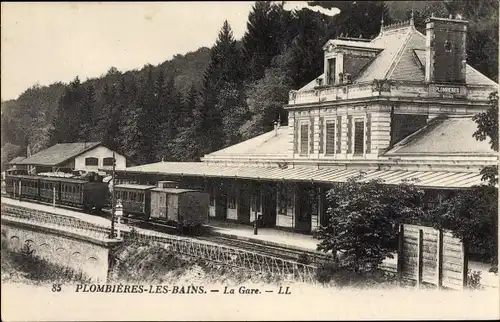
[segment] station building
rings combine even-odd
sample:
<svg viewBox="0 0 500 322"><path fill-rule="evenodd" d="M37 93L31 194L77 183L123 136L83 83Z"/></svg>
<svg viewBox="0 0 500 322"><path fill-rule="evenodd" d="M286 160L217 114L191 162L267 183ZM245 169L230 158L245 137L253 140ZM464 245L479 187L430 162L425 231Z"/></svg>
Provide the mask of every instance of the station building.
<svg viewBox="0 0 500 322"><path fill-rule="evenodd" d="M288 126L277 125L274 130L240 143L204 156L200 162L161 162L132 167L118 172L121 179L141 183L153 183L159 180L177 180L181 185L204 189L211 193L210 214L212 218L250 224L258 215L262 215L261 225L309 233L326 220L325 191L361 172L364 180L381 179L386 184L396 184L409 180L429 193L446 193L481 184L480 169L498 163L498 157L487 141L478 141L472 136L478 127L471 116L489 109L489 94L499 88L497 84L466 63L466 43L467 21L432 17L427 22L425 35L416 30L412 21L382 27L378 36L372 40L343 38L329 40L324 46L324 72L302 88L290 92L286 108L288 112Z"/></svg>
<svg viewBox="0 0 500 322"><path fill-rule="evenodd" d="M35 174L47 172L69 172L77 170L88 172L96 172L100 171L107 172L111 171L113 166L113 152L115 155L116 161L115 168L123 170L129 166L138 165L136 163L125 156L114 151L105 146L100 142L77 142L75 143L59 143L37 153L24 158L17 158L10 162L18 168L22 168L31 174Z"/></svg>

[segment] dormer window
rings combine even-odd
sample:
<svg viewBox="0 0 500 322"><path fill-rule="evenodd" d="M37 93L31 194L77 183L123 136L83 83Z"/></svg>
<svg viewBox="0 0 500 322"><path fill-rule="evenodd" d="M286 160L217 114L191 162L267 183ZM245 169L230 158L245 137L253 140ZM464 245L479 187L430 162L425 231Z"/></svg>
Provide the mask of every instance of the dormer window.
<svg viewBox="0 0 500 322"><path fill-rule="evenodd" d="M332 58L327 60L328 64L328 70L327 68L328 75L327 77L328 81L328 85L333 85L335 84L336 70L336 58Z"/></svg>

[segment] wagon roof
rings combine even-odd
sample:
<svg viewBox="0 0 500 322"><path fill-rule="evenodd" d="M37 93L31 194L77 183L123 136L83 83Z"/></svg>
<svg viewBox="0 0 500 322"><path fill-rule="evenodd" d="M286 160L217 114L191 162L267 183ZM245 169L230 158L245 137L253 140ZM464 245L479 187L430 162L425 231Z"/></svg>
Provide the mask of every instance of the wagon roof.
<svg viewBox="0 0 500 322"><path fill-rule="evenodd" d="M115 185L115 188L133 189L136 190L146 190L151 189L156 187L152 185L128 184L118 184L120 185Z"/></svg>
<svg viewBox="0 0 500 322"><path fill-rule="evenodd" d="M180 194L190 192L200 192L202 191L192 189L188 189L170 188L155 188L150 191L160 192L164 192L172 194Z"/></svg>

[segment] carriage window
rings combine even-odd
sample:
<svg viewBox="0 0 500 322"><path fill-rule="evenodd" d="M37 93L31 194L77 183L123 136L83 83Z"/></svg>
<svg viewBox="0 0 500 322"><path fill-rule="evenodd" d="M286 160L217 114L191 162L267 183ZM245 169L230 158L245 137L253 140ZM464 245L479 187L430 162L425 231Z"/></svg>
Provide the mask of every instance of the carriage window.
<svg viewBox="0 0 500 322"><path fill-rule="evenodd" d="M85 165L88 166L97 166L98 164L98 158L90 157L86 158L85 159Z"/></svg>
<svg viewBox="0 0 500 322"><path fill-rule="evenodd" d="M144 201L144 195L145 194L141 193L139 195L139 201L142 202Z"/></svg>
<svg viewBox="0 0 500 322"><path fill-rule="evenodd" d="M113 158L111 157L106 157L108 158L104 158L103 161L103 165L106 166L112 166L113 164Z"/></svg>

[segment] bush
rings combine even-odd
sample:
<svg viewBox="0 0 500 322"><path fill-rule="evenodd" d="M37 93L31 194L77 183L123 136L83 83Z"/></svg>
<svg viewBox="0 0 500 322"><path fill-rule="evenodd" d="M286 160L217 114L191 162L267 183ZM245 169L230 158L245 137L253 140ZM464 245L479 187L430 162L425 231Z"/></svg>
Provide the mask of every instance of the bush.
<svg viewBox="0 0 500 322"><path fill-rule="evenodd" d="M329 283L332 279L334 275L338 270L338 265L336 262L332 261L328 261L319 265L316 271L316 276L315 276L317 281L323 284Z"/></svg>
<svg viewBox="0 0 500 322"><path fill-rule="evenodd" d="M406 183L394 187L385 185L380 181L359 182L360 176L339 184L327 193L328 221L325 226L319 228L314 237L320 240L318 250L332 253L335 259L338 253L342 254L341 267L348 268L357 273L373 272L385 258L391 257L394 250L397 233L395 226L404 219L418 217L423 213L422 202L423 192Z"/></svg>
<svg viewBox="0 0 500 322"><path fill-rule="evenodd" d="M479 271L473 271L469 270L468 273L467 283L467 287L471 289L481 289L481 272Z"/></svg>

